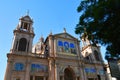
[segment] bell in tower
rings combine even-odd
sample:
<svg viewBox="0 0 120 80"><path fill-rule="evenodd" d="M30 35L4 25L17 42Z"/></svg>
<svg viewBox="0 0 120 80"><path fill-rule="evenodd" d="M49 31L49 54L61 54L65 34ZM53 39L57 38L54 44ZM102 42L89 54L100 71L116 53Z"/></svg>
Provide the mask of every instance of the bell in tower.
<svg viewBox="0 0 120 80"><path fill-rule="evenodd" d="M19 30L27 32L33 32L32 27L33 22L31 18L27 15L23 17L22 16L19 20L19 23L17 27L17 30Z"/></svg>
<svg viewBox="0 0 120 80"><path fill-rule="evenodd" d="M14 36L12 45L11 49L11 53L28 52L32 52L32 44L34 36L35 35L33 29L32 24L33 26L33 20L29 17L31 16L27 15L22 17L19 19L19 22L15 30L14 31Z"/></svg>
<svg viewBox="0 0 120 80"><path fill-rule="evenodd" d="M28 56L32 53L32 49L33 39L35 35L33 29L32 24L33 26L33 21L30 17L29 15L26 15L22 17L19 20L19 22L17 26L13 32L14 32L13 40L12 45L10 52L10 53L7 54L7 58L8 57L6 70L4 80L30 80L28 76L29 76L28 72L29 73L28 69L29 71L29 65L30 63L27 57Z"/></svg>

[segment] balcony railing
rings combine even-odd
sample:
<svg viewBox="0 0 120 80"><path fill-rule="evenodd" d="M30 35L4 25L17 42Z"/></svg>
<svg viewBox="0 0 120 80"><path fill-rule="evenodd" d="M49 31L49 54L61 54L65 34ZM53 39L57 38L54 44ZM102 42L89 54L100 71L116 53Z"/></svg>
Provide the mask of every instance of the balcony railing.
<svg viewBox="0 0 120 80"><path fill-rule="evenodd" d="M43 54L31 53L20 51L15 51L11 53L7 53L10 54L19 55L23 56L22 55L26 56L37 57L43 58L47 58L49 56L47 54Z"/></svg>

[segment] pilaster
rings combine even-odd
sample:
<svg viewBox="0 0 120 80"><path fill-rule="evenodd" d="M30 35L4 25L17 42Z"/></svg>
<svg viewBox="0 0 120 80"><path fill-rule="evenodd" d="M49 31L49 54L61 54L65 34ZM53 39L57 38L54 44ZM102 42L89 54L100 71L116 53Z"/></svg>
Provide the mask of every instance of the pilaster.
<svg viewBox="0 0 120 80"><path fill-rule="evenodd" d="M26 69L25 76L25 80L30 80L30 62L29 59L26 63Z"/></svg>
<svg viewBox="0 0 120 80"><path fill-rule="evenodd" d="M12 60L8 60L7 62L7 66L5 74L4 80L11 80L12 71L13 67L12 69L13 63L13 61Z"/></svg>
<svg viewBox="0 0 120 80"><path fill-rule="evenodd" d="M51 59L53 58L49 59L49 80L55 80L56 76L55 78L55 63L53 59Z"/></svg>

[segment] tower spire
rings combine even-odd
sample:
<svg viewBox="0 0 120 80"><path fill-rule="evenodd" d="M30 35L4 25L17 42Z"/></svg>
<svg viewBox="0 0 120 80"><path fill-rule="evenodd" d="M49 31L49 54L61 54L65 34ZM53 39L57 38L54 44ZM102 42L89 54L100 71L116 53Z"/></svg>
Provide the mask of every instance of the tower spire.
<svg viewBox="0 0 120 80"><path fill-rule="evenodd" d="M63 32L66 33L66 28L64 26Z"/></svg>
<svg viewBox="0 0 120 80"><path fill-rule="evenodd" d="M52 35L52 30L51 30L49 35Z"/></svg>
<svg viewBox="0 0 120 80"><path fill-rule="evenodd" d="M27 15L29 16L29 8L27 11Z"/></svg>

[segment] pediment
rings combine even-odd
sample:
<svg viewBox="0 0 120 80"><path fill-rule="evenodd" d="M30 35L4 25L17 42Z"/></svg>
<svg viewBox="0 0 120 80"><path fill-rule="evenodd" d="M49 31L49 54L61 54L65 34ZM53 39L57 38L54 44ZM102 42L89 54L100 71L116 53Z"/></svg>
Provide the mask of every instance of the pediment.
<svg viewBox="0 0 120 80"><path fill-rule="evenodd" d="M66 39L77 40L77 38L76 38L71 35L67 33L61 33L53 35L58 38L62 38Z"/></svg>
<svg viewBox="0 0 120 80"><path fill-rule="evenodd" d="M28 21L33 22L31 18L29 18L31 17L27 15L25 16L20 18L20 20Z"/></svg>

